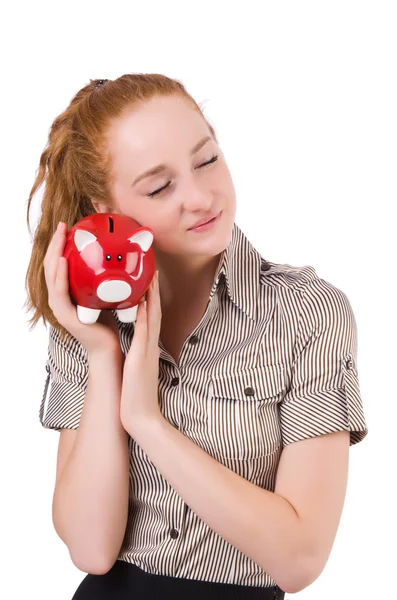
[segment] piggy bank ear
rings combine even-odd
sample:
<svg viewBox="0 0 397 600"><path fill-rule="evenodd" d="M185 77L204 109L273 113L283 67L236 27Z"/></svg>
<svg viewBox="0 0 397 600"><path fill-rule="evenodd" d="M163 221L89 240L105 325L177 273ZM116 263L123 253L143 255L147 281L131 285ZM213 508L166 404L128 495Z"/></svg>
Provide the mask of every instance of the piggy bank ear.
<svg viewBox="0 0 397 600"><path fill-rule="evenodd" d="M74 235L74 239L76 246L80 252L88 245L92 243L97 240L96 236L88 231L77 229Z"/></svg>
<svg viewBox="0 0 397 600"><path fill-rule="evenodd" d="M138 244L144 252L147 252L152 244L153 240L153 235L150 231L146 230L142 230L130 237L127 241Z"/></svg>

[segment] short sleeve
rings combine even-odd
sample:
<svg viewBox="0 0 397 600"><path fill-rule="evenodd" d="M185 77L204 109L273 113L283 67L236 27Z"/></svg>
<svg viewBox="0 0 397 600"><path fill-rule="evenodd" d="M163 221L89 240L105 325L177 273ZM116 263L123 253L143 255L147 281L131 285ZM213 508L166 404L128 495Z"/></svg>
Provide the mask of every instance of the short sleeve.
<svg viewBox="0 0 397 600"><path fill-rule="evenodd" d="M302 294L302 300L289 387L280 404L280 421L283 446L293 442L329 433L344 430L350 431L350 446L360 442L368 433L360 391L357 366L357 330L355 318L349 301L343 292L321 278L314 278L307 286Z"/></svg>
<svg viewBox="0 0 397 600"><path fill-rule="evenodd" d="M39 418L43 427L59 431L63 428L77 429L79 426L88 379L88 361L86 349L73 337L62 340L58 329L50 325L48 349L48 359L46 363L47 374L40 409Z"/></svg>

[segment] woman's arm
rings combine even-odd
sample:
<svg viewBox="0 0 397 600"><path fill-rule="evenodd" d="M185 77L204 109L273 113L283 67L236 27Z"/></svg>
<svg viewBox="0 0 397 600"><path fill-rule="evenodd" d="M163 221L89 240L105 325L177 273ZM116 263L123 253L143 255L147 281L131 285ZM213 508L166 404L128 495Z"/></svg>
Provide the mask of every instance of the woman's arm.
<svg viewBox="0 0 397 600"><path fill-rule="evenodd" d="M283 591L294 594L302 590L313 582L323 570L334 540L342 508L346 488L349 435L347 431L341 431L301 441L283 449L274 492L262 488L245 479L215 459L182 433L163 417L137 421L130 430L130 434L163 476L192 510L206 523L223 538L257 563L272 577Z"/></svg>
<svg viewBox="0 0 397 600"><path fill-rule="evenodd" d="M129 468L128 435L120 421L120 402L123 364L124 358L121 350L105 349L88 355L89 369L88 383L79 427L77 431L77 436L69 457L56 483L53 500L53 522L58 535L66 544L74 564L82 571L98 574L105 573L116 560L124 537L128 513Z"/></svg>
<svg viewBox="0 0 397 600"><path fill-rule="evenodd" d="M56 320L73 338L61 341L55 327L51 329L50 358L49 364L57 384L53 394L53 414L60 416L56 424L65 422L66 426L77 420L79 424L73 445L66 460L62 452L58 459L58 468L53 501L53 523L58 534L67 546L74 564L83 571L100 574L109 567L109 560L116 561L124 536L128 512L129 470L128 435L120 420L120 409L122 373L124 361L120 343L118 325L111 311L103 310L96 323L84 324L78 319L76 308L71 301L68 276L68 261L63 255L67 233L66 223L60 222L50 242L43 262L48 293L48 303Z"/></svg>

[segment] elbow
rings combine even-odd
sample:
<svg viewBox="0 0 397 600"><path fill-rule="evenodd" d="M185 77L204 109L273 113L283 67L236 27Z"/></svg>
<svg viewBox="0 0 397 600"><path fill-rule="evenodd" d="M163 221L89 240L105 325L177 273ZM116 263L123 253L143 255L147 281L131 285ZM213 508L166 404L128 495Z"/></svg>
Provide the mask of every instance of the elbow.
<svg viewBox="0 0 397 600"><path fill-rule="evenodd" d="M107 573L115 563L118 558L119 552L119 548L118 548L110 553L108 551L104 552L92 551L92 548L85 547L81 547L81 543L77 552L74 544L72 544L55 528L58 535L66 545L68 549L70 557L74 565L80 570L88 574L102 575Z"/></svg>
<svg viewBox="0 0 397 600"><path fill-rule="evenodd" d="M109 572L118 559L119 553L119 547L114 548L110 551L107 549L101 552L97 551L94 552L92 548L79 548L78 551L72 549L68 547L70 556L73 563L78 569L88 574L99 575L103 575Z"/></svg>
<svg viewBox="0 0 397 600"><path fill-rule="evenodd" d="M73 563L80 570L88 574L103 575L109 572L118 559L120 551L121 543L115 548L110 549L112 550L107 549L101 553L97 552L87 551L87 548L84 553L80 547L79 553L73 552L69 548L69 553Z"/></svg>
<svg viewBox="0 0 397 600"><path fill-rule="evenodd" d="M112 568L113 564L107 559L99 556L94 558L80 557L75 556L69 549L70 556L74 565L81 571L88 574L99 575L104 575Z"/></svg>
<svg viewBox="0 0 397 600"><path fill-rule="evenodd" d="M299 577L293 577L288 575L281 581L279 577L276 584L281 588L284 593L294 594L298 593L302 591L307 587L314 581L309 580L309 578L304 576L303 574L299 574Z"/></svg>
<svg viewBox="0 0 397 600"><path fill-rule="evenodd" d="M70 557L74 565L81 571L88 574L99 575L106 574L111 568L115 562L115 560L109 560L109 555L107 554L97 552L93 552L88 548L79 548L78 551L63 537L57 532L59 536L65 544L68 549Z"/></svg>
<svg viewBox="0 0 397 600"><path fill-rule="evenodd" d="M65 536L56 526L54 521L54 526L55 530L68 549L70 557L74 565L80 570L88 574L105 574L111 569L110 561L101 556L92 557L90 552L85 551L81 557L81 549L79 553L77 553L72 549Z"/></svg>
<svg viewBox="0 0 397 600"><path fill-rule="evenodd" d="M277 583L282 590L286 593L294 594L302 591L316 581L323 569L318 568L318 564L312 557L309 559L305 557L300 560L295 560L293 565L291 565L287 572L284 572L284 577L280 578Z"/></svg>
<svg viewBox="0 0 397 600"><path fill-rule="evenodd" d="M97 539L92 540L92 536L85 535L72 542L69 535L66 534L53 516L53 524L56 532L59 537L64 543L68 549L70 557L74 565L81 571L88 574L99 575L105 574L110 570L117 560L122 542L122 538L119 542L116 547L103 549L103 544ZM86 543L88 538L91 543ZM97 549L102 547L102 551Z"/></svg>
<svg viewBox="0 0 397 600"><path fill-rule="evenodd" d="M310 577L300 575L300 577L293 580L289 580L284 586L278 584L279 586L285 593L294 594L301 592L306 588L310 586L318 577L318 575Z"/></svg>

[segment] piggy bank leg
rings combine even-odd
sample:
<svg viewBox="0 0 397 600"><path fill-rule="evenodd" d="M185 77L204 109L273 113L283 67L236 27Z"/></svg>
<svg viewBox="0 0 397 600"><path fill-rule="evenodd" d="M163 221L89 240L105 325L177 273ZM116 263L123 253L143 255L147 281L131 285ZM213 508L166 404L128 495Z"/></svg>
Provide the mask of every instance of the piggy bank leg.
<svg viewBox="0 0 397 600"><path fill-rule="evenodd" d="M77 314L78 318L82 323L87 324L92 324L96 322L98 318L101 311L100 309L92 309L90 308L77 305Z"/></svg>
<svg viewBox="0 0 397 600"><path fill-rule="evenodd" d="M137 313L138 305L135 306L130 308L124 309L116 309L116 312L118 317L121 322L127 323L131 322L135 322L137 317Z"/></svg>

